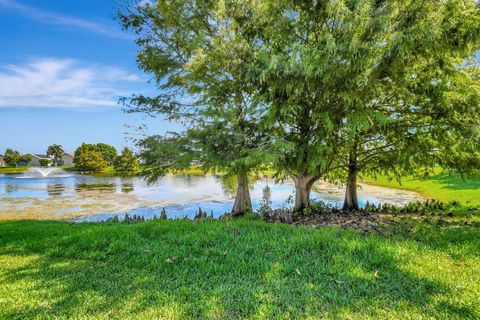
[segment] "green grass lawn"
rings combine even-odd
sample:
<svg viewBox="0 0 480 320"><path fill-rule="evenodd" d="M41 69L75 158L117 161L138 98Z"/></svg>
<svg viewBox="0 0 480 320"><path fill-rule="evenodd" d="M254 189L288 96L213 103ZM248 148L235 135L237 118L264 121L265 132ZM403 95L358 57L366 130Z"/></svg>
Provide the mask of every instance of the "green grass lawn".
<svg viewBox="0 0 480 320"><path fill-rule="evenodd" d="M0 173L9 174L24 173L24 172L33 167L27 166L23 166L19 167L0 167ZM110 175L116 174L115 170L114 170L113 166L107 166L101 171L96 174L98 174L103 175L101 174ZM76 168L71 166L58 166L58 168L64 169L64 170L73 172L77 172L80 170Z"/></svg>
<svg viewBox="0 0 480 320"><path fill-rule="evenodd" d="M0 319L60 319L65 318L90 319L226 319L230 318L277 319L311 318L368 319L480 319L480 225L478 219L468 224L419 223L386 236L364 236L357 232L334 228L318 229L280 225L242 219L233 222L217 221L152 221L140 224L77 224L61 222L21 221L0 222Z"/></svg>
<svg viewBox="0 0 480 320"><path fill-rule="evenodd" d="M28 170L31 167L0 167L0 173L11 174L18 173L22 173Z"/></svg>
<svg viewBox="0 0 480 320"><path fill-rule="evenodd" d="M441 173L438 169L435 174L429 178L422 180L411 177L405 177L401 179L401 185L395 180L390 181L385 177L381 176L376 179L372 178L363 178L362 180L375 185L412 190L418 192L423 196L427 198L432 198L446 202L454 201L458 201L467 206L480 206L480 178L466 178L464 179L458 174Z"/></svg>

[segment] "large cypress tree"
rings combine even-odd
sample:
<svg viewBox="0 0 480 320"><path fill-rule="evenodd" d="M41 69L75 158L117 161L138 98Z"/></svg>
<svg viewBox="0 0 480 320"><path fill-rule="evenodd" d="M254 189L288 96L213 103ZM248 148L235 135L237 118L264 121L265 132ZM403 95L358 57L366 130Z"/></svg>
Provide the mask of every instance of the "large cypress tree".
<svg viewBox="0 0 480 320"><path fill-rule="evenodd" d="M340 159L341 166L347 172L344 210L359 209L356 187L357 175L362 174L375 175L379 173L399 179L402 175L409 174L426 175L436 166L463 172L470 172L478 167L478 131L480 120L476 115L479 111L479 95L478 68L470 62L479 48L480 11L475 1L447 1L443 2L429 1L394 2L383 3L381 8L397 9L391 11L390 18L395 31L390 40L382 42L386 50L374 66L364 88L358 95L363 102L357 105L349 106L343 131L345 139L341 144L344 152Z"/></svg>
<svg viewBox="0 0 480 320"><path fill-rule="evenodd" d="M281 0L209 1L178 0L174 1L136 4L120 16L125 27L136 31L140 48L139 66L154 76L161 93L155 98L137 96L131 100L132 110L164 115L169 119L181 120L188 129L166 137L150 137L141 141L146 174L150 179L188 165L192 159L201 159L206 168L221 168L238 176L239 190L233 213L242 214L250 205L248 190L248 173L266 158L258 155L272 154L275 168L293 178L296 186L295 210L301 210L308 205L310 191L314 182L321 178L341 179L347 182L345 209L357 209L356 182L359 173L384 173L395 176L438 165L467 171L476 165L478 152L478 122L474 116L478 109L478 79L476 67L466 62L478 48L479 24L478 3L473 0L464 1L450 0L440 2L432 0L388 1L384 0L296 1ZM268 153L262 150L267 141ZM453 142L445 146L441 141Z"/></svg>
<svg viewBox="0 0 480 320"><path fill-rule="evenodd" d="M256 11L253 21L245 24L246 33L253 28L258 36L255 72L254 77L270 107L269 111L277 155L275 163L278 169L292 176L296 184L296 209L300 210L308 204L308 195L313 182L322 177L335 178L334 172L341 167L348 172L345 209L357 209L356 180L359 172L383 172L394 174L410 171L421 166L431 166L437 163L441 149L438 143L444 136L458 136L463 122L475 127L472 117L478 107L473 97L469 102L451 99L451 92L463 82L476 90L472 76L467 76L462 63L478 49L479 21L478 5L476 1L435 1L431 0L391 1L366 0L314 1L264 0L261 5L254 0ZM460 113L463 120L449 121ZM451 159L450 164L457 162Z"/></svg>
<svg viewBox="0 0 480 320"><path fill-rule="evenodd" d="M182 1L134 2L119 13L123 26L135 32L140 50L138 56L139 67L153 75L159 90L158 97L137 96L127 101L130 112L145 112L152 115L161 115L168 119L173 119L183 124L184 129L164 136L152 136L138 142L143 151L139 154L144 163L143 175L152 181L169 172L174 172L189 166L193 160L199 160L205 170L221 170L238 177L237 193L232 211L233 215L240 215L252 209L248 179L248 174L266 159L261 150L263 138L259 129L261 110L256 102L256 89L246 77L247 67L252 57L251 44L248 37L240 37L233 17L244 14L241 6L227 5L221 1L207 1L183 0Z"/></svg>

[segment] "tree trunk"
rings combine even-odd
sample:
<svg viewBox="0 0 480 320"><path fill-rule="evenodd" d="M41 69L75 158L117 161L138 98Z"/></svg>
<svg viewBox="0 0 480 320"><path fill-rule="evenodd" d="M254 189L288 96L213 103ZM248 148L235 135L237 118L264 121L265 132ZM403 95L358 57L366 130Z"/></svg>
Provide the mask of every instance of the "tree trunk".
<svg viewBox="0 0 480 320"><path fill-rule="evenodd" d="M249 189L248 176L247 172L239 172L237 175L237 191L233 208L232 209L232 216L240 216L252 210L252 206Z"/></svg>
<svg viewBox="0 0 480 320"><path fill-rule="evenodd" d="M314 183L317 179L319 178L311 175L300 174L293 177L295 184L295 202L294 211L301 211L309 205L310 195L311 189Z"/></svg>
<svg viewBox="0 0 480 320"><path fill-rule="evenodd" d="M348 173L346 189L344 204L343 206L343 210L348 211L350 211L359 210L359 206L357 192L357 170L355 166L349 166L348 169Z"/></svg>

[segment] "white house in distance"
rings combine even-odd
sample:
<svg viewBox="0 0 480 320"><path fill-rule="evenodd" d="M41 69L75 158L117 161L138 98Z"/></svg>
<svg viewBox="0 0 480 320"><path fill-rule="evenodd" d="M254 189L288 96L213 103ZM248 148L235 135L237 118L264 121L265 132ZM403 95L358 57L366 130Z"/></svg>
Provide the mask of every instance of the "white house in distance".
<svg viewBox="0 0 480 320"><path fill-rule="evenodd" d="M45 159L51 161L51 157L45 156L47 155L37 154L28 154L31 156L31 160L25 165L30 166L41 166L40 161Z"/></svg>
<svg viewBox="0 0 480 320"><path fill-rule="evenodd" d="M41 166L40 161L43 159L49 160L51 163L53 159L53 157L48 157L47 155L39 154L29 154L33 157L27 165L28 166L35 166L33 167ZM63 158L63 160L59 160L57 164L59 166L73 166L73 159L74 155L71 153L64 153Z"/></svg>
<svg viewBox="0 0 480 320"><path fill-rule="evenodd" d="M74 165L73 162L74 155L72 153L68 153L68 152L63 154L63 160L59 160L58 163L59 167L60 165L65 166L72 166Z"/></svg>
<svg viewBox="0 0 480 320"><path fill-rule="evenodd" d="M4 160L4 156L2 155L0 155L0 167L5 167L6 165L5 161Z"/></svg>

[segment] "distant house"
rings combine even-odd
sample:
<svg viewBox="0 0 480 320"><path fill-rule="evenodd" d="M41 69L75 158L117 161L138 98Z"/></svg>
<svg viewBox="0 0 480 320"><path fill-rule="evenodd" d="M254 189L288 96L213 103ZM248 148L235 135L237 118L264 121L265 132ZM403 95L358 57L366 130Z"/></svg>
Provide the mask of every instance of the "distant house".
<svg viewBox="0 0 480 320"><path fill-rule="evenodd" d="M31 155L31 159L28 163L24 164L24 165L37 167L35 166L41 166L40 161L41 160L43 159L51 161L52 159L52 158L42 154L29 154Z"/></svg>
<svg viewBox="0 0 480 320"><path fill-rule="evenodd" d="M50 162L49 166L53 165L53 156L48 156L44 154L30 154L32 158L29 163L19 164L21 165L37 167L37 166L41 166L40 162L42 159L49 160ZM57 162L57 166L73 166L73 159L74 155L71 153L64 153L63 158L62 160L58 160Z"/></svg>
<svg viewBox="0 0 480 320"><path fill-rule="evenodd" d="M73 162L74 155L71 153L64 153L63 158L62 160L59 160L57 165L62 166L72 166L74 165Z"/></svg>
<svg viewBox="0 0 480 320"><path fill-rule="evenodd" d="M2 155L0 155L0 167L5 167L6 165L4 158L4 156Z"/></svg>

